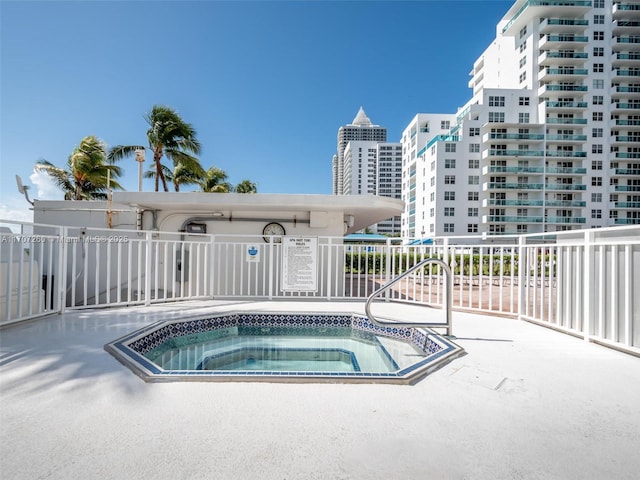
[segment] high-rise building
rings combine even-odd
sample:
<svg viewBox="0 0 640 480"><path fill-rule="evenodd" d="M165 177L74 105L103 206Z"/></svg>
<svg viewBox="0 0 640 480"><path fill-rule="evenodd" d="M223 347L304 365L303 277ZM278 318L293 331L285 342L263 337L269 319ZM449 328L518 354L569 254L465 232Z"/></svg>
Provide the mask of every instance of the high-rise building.
<svg viewBox="0 0 640 480"><path fill-rule="evenodd" d="M333 182L332 193L338 195L347 194L345 191L345 184L352 180L345 179L344 156L345 149L350 141L362 141L383 142L387 142L387 129L378 125L373 125L361 106L358 112L352 123L339 128L337 138L337 154L333 156L332 166Z"/></svg>
<svg viewBox="0 0 640 480"><path fill-rule="evenodd" d="M415 158L407 151L412 133L412 123L403 133L403 197L406 206L402 218L402 235L445 235L531 233L640 223L640 0L517 0L498 24L496 38L474 64L469 83L474 95L455 115L450 130L417 142Z"/></svg>

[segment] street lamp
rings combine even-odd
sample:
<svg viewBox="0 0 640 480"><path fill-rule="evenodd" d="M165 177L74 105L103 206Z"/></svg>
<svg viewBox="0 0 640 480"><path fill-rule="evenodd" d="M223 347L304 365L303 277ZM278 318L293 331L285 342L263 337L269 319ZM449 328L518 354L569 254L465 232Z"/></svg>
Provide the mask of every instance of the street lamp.
<svg viewBox="0 0 640 480"><path fill-rule="evenodd" d="M142 192L142 182L143 168L143 164L145 160L145 148L135 149L135 159L139 164L138 174L139 178L139 183L138 181L139 187L139 192Z"/></svg>

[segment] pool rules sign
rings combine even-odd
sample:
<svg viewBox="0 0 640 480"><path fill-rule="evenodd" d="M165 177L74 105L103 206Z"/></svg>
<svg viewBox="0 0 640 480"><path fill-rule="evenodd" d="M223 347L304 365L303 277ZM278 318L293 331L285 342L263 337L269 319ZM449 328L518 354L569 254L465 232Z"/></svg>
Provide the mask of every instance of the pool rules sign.
<svg viewBox="0 0 640 480"><path fill-rule="evenodd" d="M317 292L317 237L303 237L285 236L282 240L282 270L281 287L282 291L297 292Z"/></svg>

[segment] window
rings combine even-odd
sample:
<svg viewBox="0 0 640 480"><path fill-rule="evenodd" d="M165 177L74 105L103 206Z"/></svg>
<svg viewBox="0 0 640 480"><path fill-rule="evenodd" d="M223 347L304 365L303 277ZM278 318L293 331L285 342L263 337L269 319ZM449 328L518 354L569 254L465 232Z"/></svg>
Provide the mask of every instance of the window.
<svg viewBox="0 0 640 480"><path fill-rule="evenodd" d="M530 105L530 97L519 97L519 105L522 106L526 106Z"/></svg>
<svg viewBox="0 0 640 480"><path fill-rule="evenodd" d="M602 47L594 47L593 50L593 56L596 57L603 57L604 55L604 48Z"/></svg>
<svg viewBox="0 0 640 480"><path fill-rule="evenodd" d="M480 128L478 127L472 127L470 128L469 129L469 136L479 136L480 134Z"/></svg>
<svg viewBox="0 0 640 480"><path fill-rule="evenodd" d="M600 63L594 63L593 66L593 72L596 73L603 73L604 71L604 64Z"/></svg>
<svg viewBox="0 0 640 480"><path fill-rule="evenodd" d="M593 8L604 8L604 0L594 0L593 3Z"/></svg>
<svg viewBox="0 0 640 480"><path fill-rule="evenodd" d="M519 113L519 123L529 123L529 113Z"/></svg>
<svg viewBox="0 0 640 480"><path fill-rule="evenodd" d="M454 224L452 223L444 223L444 232L447 233L454 233Z"/></svg>
<svg viewBox="0 0 640 480"><path fill-rule="evenodd" d="M469 144L469 152L472 153L479 153L480 149L480 144Z"/></svg>
<svg viewBox="0 0 640 480"><path fill-rule="evenodd" d="M592 153L598 153L602 154L603 152L603 145L601 144L593 144L592 147Z"/></svg>
<svg viewBox="0 0 640 480"><path fill-rule="evenodd" d="M447 217L451 217L455 216L455 208L453 207L445 207L444 210L444 216Z"/></svg>
<svg viewBox="0 0 640 480"><path fill-rule="evenodd" d="M591 218L595 219L599 219L602 218L602 210L600 209L592 209L591 212Z"/></svg>
<svg viewBox="0 0 640 480"><path fill-rule="evenodd" d="M430 208L430 216L432 219L435 215L435 210L432 206L432 208Z"/></svg>
<svg viewBox="0 0 640 480"><path fill-rule="evenodd" d="M489 96L489 106L496 107L504 107L505 105L505 97L503 96Z"/></svg>
<svg viewBox="0 0 640 480"><path fill-rule="evenodd" d="M477 192L468 192L468 201L478 201L479 197L479 193Z"/></svg>
<svg viewBox="0 0 640 480"><path fill-rule="evenodd" d="M593 161L592 162L592 167L590 167L594 170L602 170L603 168L603 162L600 160L595 160Z"/></svg>
<svg viewBox="0 0 640 480"><path fill-rule="evenodd" d="M524 72L520 74L519 78L519 82L521 83L525 81L526 79L526 72Z"/></svg>
<svg viewBox="0 0 640 480"><path fill-rule="evenodd" d="M519 52L521 53L525 51L527 46L527 42L525 39L519 47Z"/></svg>
<svg viewBox="0 0 640 480"><path fill-rule="evenodd" d="M477 175L470 175L468 178L468 184L471 185L478 185L479 183L479 176Z"/></svg>
<svg viewBox="0 0 640 480"><path fill-rule="evenodd" d="M431 187L435 186L435 177L431 177L430 181L430 185Z"/></svg>
<svg viewBox="0 0 640 480"><path fill-rule="evenodd" d="M471 169L478 169L479 167L479 160L477 159L469 159L468 164L468 168Z"/></svg>
<svg viewBox="0 0 640 480"><path fill-rule="evenodd" d="M456 201L455 200L455 191L445 191L444 194L444 200Z"/></svg>
<svg viewBox="0 0 640 480"><path fill-rule="evenodd" d="M527 33L527 27L526 25L520 30L519 34L520 38L523 38Z"/></svg>
<svg viewBox="0 0 640 480"><path fill-rule="evenodd" d="M445 159L444 164L444 168L455 168L456 166L456 159Z"/></svg>
<svg viewBox="0 0 640 480"><path fill-rule="evenodd" d="M445 175L444 179L444 183L450 185L455 184L455 175Z"/></svg>
<svg viewBox="0 0 640 480"><path fill-rule="evenodd" d="M595 40L604 40L604 31L594 31L593 38Z"/></svg>
<svg viewBox="0 0 640 480"><path fill-rule="evenodd" d="M478 208L476 207L471 207L469 208L468 209L468 216L471 217L478 217Z"/></svg>
<svg viewBox="0 0 640 480"><path fill-rule="evenodd" d="M456 152L456 144L454 143L445 143L445 152L450 152L448 153Z"/></svg>
<svg viewBox="0 0 640 480"><path fill-rule="evenodd" d="M599 203L602 202L602 193L591 193L591 201L595 203Z"/></svg>
<svg viewBox="0 0 640 480"><path fill-rule="evenodd" d="M600 79L594 79L593 82L593 88L596 89L603 89L604 87L604 80Z"/></svg>
<svg viewBox="0 0 640 480"><path fill-rule="evenodd" d="M468 233L478 233L478 225L476 224L468 224L467 229Z"/></svg>
<svg viewBox="0 0 640 480"><path fill-rule="evenodd" d="M526 64L526 56L525 56L521 58L519 62L519 66L522 67Z"/></svg>
<svg viewBox="0 0 640 480"><path fill-rule="evenodd" d="M444 121L441 121L441 129L444 130L449 130L450 128L450 121L446 120L442 120Z"/></svg>
<svg viewBox="0 0 640 480"><path fill-rule="evenodd" d="M597 95L595 96L593 96L592 103L594 105L603 105L603 96Z"/></svg>
<svg viewBox="0 0 640 480"><path fill-rule="evenodd" d="M604 15L594 15L593 20L593 24L603 24L605 23L604 19Z"/></svg>
<svg viewBox="0 0 640 480"><path fill-rule="evenodd" d="M504 123L505 121L505 116L504 112L489 112L489 117L488 121L490 122L497 123Z"/></svg>
<svg viewBox="0 0 640 480"><path fill-rule="evenodd" d="M595 121L603 121L603 112L592 112L592 120Z"/></svg>
<svg viewBox="0 0 640 480"><path fill-rule="evenodd" d="M602 186L602 177L597 176L595 177L591 177L591 185L594 186Z"/></svg>
<svg viewBox="0 0 640 480"><path fill-rule="evenodd" d="M593 128L592 131L592 137L595 138L599 138L603 137L603 129L601 128Z"/></svg>

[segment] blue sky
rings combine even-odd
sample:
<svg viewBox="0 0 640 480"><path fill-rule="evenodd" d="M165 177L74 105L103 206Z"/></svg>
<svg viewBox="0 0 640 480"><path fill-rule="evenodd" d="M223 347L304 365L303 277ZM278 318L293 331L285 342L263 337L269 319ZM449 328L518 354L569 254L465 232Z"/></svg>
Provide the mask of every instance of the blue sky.
<svg viewBox="0 0 640 480"><path fill-rule="evenodd" d="M44 1L0 1L0 218L31 220L28 205L17 192L15 174L21 175L33 198L62 200L62 193L44 179L33 175L33 165L41 158L63 167L70 152L86 135L96 135L108 144L146 144L144 115L155 104L169 105L196 128L203 150L200 159L205 168L214 165L224 170L234 184L246 178L256 182L260 193L331 193L331 157L335 153L337 128L351 122L361 105L374 123L387 127L389 141L399 141L402 130L416 113L453 113L472 96L467 85L472 64L494 38L496 24L514 2L498 0L396 1ZM125 172L121 182L127 190L137 190L137 164L131 158L120 163ZM147 180L143 190L152 191L152 180Z"/></svg>

